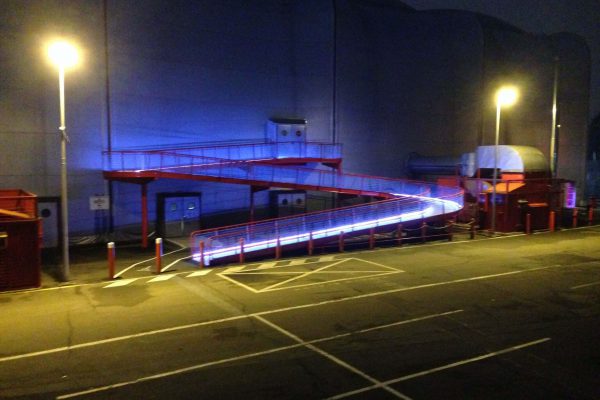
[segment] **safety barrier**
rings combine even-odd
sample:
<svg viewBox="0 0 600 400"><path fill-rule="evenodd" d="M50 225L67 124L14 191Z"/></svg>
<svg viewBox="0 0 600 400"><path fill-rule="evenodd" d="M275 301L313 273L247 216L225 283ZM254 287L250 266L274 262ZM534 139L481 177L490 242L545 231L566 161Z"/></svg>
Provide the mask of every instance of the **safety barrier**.
<svg viewBox="0 0 600 400"><path fill-rule="evenodd" d="M209 265L212 260L270 249L274 249L279 254L282 246L292 245L327 238L343 237L344 234L351 234L379 227L428 218L457 212L462 208L463 192L454 188L453 193L435 198L419 196L402 196L388 200L331 210L232 226L198 231L191 234L191 243L193 259L203 265Z"/></svg>
<svg viewBox="0 0 600 400"><path fill-rule="evenodd" d="M269 161L287 159L319 160L332 162L341 160L342 145L338 143L300 142L263 142L259 143L252 143L205 146L192 146L149 149L137 149L103 152L104 171L119 171L152 169L176 166L177 156L193 156L196 161L203 159L206 163L223 161L227 160L246 161L250 160L255 161L265 160Z"/></svg>

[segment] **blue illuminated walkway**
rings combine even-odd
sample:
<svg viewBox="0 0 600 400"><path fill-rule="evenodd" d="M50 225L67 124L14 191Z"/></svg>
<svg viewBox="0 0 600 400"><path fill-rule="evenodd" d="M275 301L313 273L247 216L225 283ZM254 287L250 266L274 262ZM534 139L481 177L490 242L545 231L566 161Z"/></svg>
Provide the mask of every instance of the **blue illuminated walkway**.
<svg viewBox="0 0 600 400"><path fill-rule="evenodd" d="M460 188L441 186L429 183L347 173L325 169L283 165L276 165L283 161L316 161L335 164L341 162L341 146L337 144L310 143L271 143L243 144L113 152L105 153L105 178L126 180L169 178L198 180L253 185L267 187L277 187L378 196L387 200L338 209L200 231L192 234L192 248L195 259L205 265L216 259L254 252L338 236L400 223L456 213L463 206L463 193Z"/></svg>

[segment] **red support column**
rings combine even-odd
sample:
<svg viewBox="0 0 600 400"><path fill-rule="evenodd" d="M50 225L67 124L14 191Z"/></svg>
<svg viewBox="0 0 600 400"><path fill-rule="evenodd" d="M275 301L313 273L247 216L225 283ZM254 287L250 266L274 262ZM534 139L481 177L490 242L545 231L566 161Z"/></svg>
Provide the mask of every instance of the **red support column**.
<svg viewBox="0 0 600 400"><path fill-rule="evenodd" d="M108 271L109 277L108 276L109 281L114 279L115 271L115 246L114 242L109 242L108 244L107 242L108 263Z"/></svg>
<svg viewBox="0 0 600 400"><path fill-rule="evenodd" d="M275 259L278 260L281 258L281 248L280 237L278 236L277 238L275 252Z"/></svg>
<svg viewBox="0 0 600 400"><path fill-rule="evenodd" d="M374 231L375 231L374 228L371 228L369 232L369 249L373 250L375 242Z"/></svg>
<svg viewBox="0 0 600 400"><path fill-rule="evenodd" d="M396 238L397 244L398 246L402 246L403 237L402 233L403 229L403 225L402 224L398 224L397 227L397 240Z"/></svg>
<svg viewBox="0 0 600 400"><path fill-rule="evenodd" d="M148 211L147 188L147 184L143 183L141 186L141 191L142 225L142 248L148 248Z"/></svg>
<svg viewBox="0 0 600 400"><path fill-rule="evenodd" d="M423 222L421 228L421 238L422 242L424 242L426 241L427 227L427 223L425 222Z"/></svg>
<svg viewBox="0 0 600 400"><path fill-rule="evenodd" d="M344 233L342 230L339 235L339 252L344 252Z"/></svg>
<svg viewBox="0 0 600 400"><path fill-rule="evenodd" d="M592 225L593 219L594 208L593 208L591 204L590 204L588 212L588 225Z"/></svg>
<svg viewBox="0 0 600 400"><path fill-rule="evenodd" d="M313 254L314 250L314 246L313 235L311 231L309 234L308 249L308 253L311 257Z"/></svg>
<svg viewBox="0 0 600 400"><path fill-rule="evenodd" d="M578 209L576 208L573 209L572 220L572 227L575 228L577 227L578 213Z"/></svg>
<svg viewBox="0 0 600 400"><path fill-rule="evenodd" d="M555 230L555 220L556 220L554 211L550 211L549 216L549 228L550 232L554 232Z"/></svg>
<svg viewBox="0 0 600 400"><path fill-rule="evenodd" d="M527 213L526 216L525 233L528 235L532 234L531 233L531 214L529 213Z"/></svg>
<svg viewBox="0 0 600 400"><path fill-rule="evenodd" d="M453 239L453 222L454 221L450 220L448 222L448 241L452 241Z"/></svg>
<svg viewBox="0 0 600 400"><path fill-rule="evenodd" d="M254 195L255 191L253 186L251 186L250 189L250 213L249 220L250 222L254 222Z"/></svg>
<svg viewBox="0 0 600 400"><path fill-rule="evenodd" d="M239 262L241 264L243 264L245 260L244 247L244 240L242 237L239 241L240 245Z"/></svg>

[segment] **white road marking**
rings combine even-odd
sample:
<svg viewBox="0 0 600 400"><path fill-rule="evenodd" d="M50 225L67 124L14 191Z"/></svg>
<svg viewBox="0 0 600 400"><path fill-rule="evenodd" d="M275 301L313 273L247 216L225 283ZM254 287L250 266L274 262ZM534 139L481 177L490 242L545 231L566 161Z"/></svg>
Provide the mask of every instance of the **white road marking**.
<svg viewBox="0 0 600 400"><path fill-rule="evenodd" d="M254 293L258 293L258 291L257 290L238 281L231 278L225 274L221 273L218 274L218 276L227 280L245 289Z"/></svg>
<svg viewBox="0 0 600 400"><path fill-rule="evenodd" d="M151 258L137 262L131 265L114 275L115 278L118 277L127 271L141 264L148 262L154 261L157 257L153 257ZM181 248L177 250L176 250L166 253L163 254L163 256L168 255L184 250L186 248Z"/></svg>
<svg viewBox="0 0 600 400"><path fill-rule="evenodd" d="M411 400L411 398L399 392L364 372L333 355L321 349L313 344L303 340L299 337L279 326L260 316L253 316L257 319L287 337L295 341L300 345L307 348L328 359L338 365L348 370L374 384L373 387L381 388L385 390L399 398L407 400Z"/></svg>
<svg viewBox="0 0 600 400"><path fill-rule="evenodd" d="M196 271L186 276L188 278L193 277L202 276L206 275L212 271L211 269L201 269L203 270Z"/></svg>
<svg viewBox="0 0 600 400"><path fill-rule="evenodd" d="M277 283L269 286L261 290L266 291L271 290L274 288L285 284L302 278L323 270L340 264L346 261L347 260L341 260L332 264L326 265L320 268L302 273L302 274Z"/></svg>
<svg viewBox="0 0 600 400"><path fill-rule="evenodd" d="M293 260L287 265L290 266L302 265L306 263L306 260L304 259L295 259L297 260Z"/></svg>
<svg viewBox="0 0 600 400"><path fill-rule="evenodd" d="M176 276L176 274L162 274L148 281L149 283L165 281L170 279Z"/></svg>
<svg viewBox="0 0 600 400"><path fill-rule="evenodd" d="M494 274L454 280L388 290L345 297L300 305L279 308L246 315L242 315L209 321L143 332L140 333L73 345L35 352L16 355L0 358L0 362L3 362L44 355L65 351L131 339L141 337L194 328L201 326L233 321L258 315L258 316L267 315L289 311L309 308L372 297L394 293L448 285L473 281L482 280L525 273L564 267L563 265L555 265L551 266L541 267L531 269ZM248 289L254 292L254 289L250 288Z"/></svg>
<svg viewBox="0 0 600 400"><path fill-rule="evenodd" d="M569 289L574 290L587 287L593 286L600 285L600 281L596 281L598 282L593 282L585 284L574 286Z"/></svg>
<svg viewBox="0 0 600 400"><path fill-rule="evenodd" d="M125 286L137 280L139 278L132 278L130 279L123 279L113 282L106 286L103 287L105 288L111 288L116 287Z"/></svg>
<svg viewBox="0 0 600 400"><path fill-rule="evenodd" d="M191 254L190 256L183 257L176 260L165 266L162 270L163 271L165 271L169 269L174 265L184 260L186 260L192 258Z"/></svg>
<svg viewBox="0 0 600 400"><path fill-rule="evenodd" d="M275 267L277 264L277 262L270 262L268 263L263 263L256 267L257 270L262 269L269 269Z"/></svg>
<svg viewBox="0 0 600 400"><path fill-rule="evenodd" d="M514 346L494 352L463 360L427 370L407 375L394 379L382 382L383 385L391 385L400 382L416 378L452 368L458 367L467 364L515 351L549 341L552 338L545 338L541 339ZM371 386L344 393L334 396L328 398L328 400L335 400L348 397L381 387L377 385L373 385Z"/></svg>
<svg viewBox="0 0 600 400"><path fill-rule="evenodd" d="M371 278L381 276L403 273L405 271L377 271L376 273L372 273L368 275L356 276L334 279L328 279L327 281L306 283L304 284L290 285L283 287L270 288L266 288L259 290L259 293L301 288L304 287L319 285L334 283L345 281L363 279ZM362 272L361 271L357 271L352 273ZM324 273L330 273L325 271Z"/></svg>
<svg viewBox="0 0 600 400"><path fill-rule="evenodd" d="M241 266L237 267L230 267L224 270L221 274L233 273L241 271L246 267L244 266Z"/></svg>

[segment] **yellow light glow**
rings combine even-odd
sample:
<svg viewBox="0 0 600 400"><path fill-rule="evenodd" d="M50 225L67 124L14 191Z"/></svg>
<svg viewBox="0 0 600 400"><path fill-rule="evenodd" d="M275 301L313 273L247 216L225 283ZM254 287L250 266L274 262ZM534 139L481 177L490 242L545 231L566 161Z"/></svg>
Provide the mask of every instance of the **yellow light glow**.
<svg viewBox="0 0 600 400"><path fill-rule="evenodd" d="M74 45L64 41L58 41L54 42L48 46L48 56L54 65L64 68L69 68L73 67L79 63L79 57L77 49Z"/></svg>
<svg viewBox="0 0 600 400"><path fill-rule="evenodd" d="M511 87L507 86L508 87L503 87L498 90L496 94L496 99L497 105L502 106L500 107L507 106L511 106L517 101L518 97L518 91L515 87Z"/></svg>

